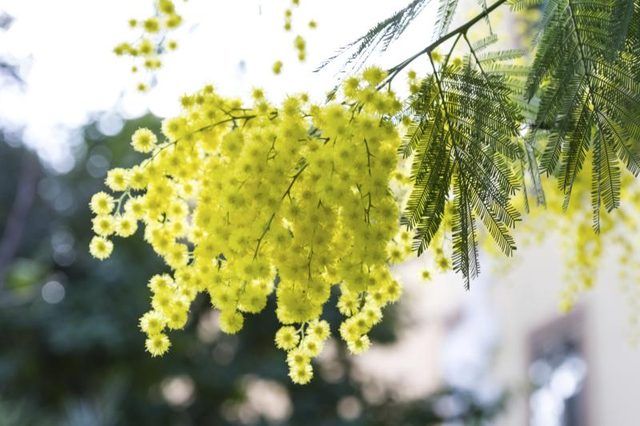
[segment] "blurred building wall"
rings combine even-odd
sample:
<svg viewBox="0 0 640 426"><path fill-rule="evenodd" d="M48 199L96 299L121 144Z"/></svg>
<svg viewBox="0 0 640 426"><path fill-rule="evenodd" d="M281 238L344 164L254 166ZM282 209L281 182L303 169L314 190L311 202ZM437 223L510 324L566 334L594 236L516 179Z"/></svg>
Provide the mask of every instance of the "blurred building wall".
<svg viewBox="0 0 640 426"><path fill-rule="evenodd" d="M640 405L637 401L637 390L640 386L640 350L631 343L629 336L634 331L629 320L630 311L618 277L615 259L608 258L603 262L595 288L584 295L571 316L577 319L572 326L581 333L586 367L584 419L577 424L591 426L609 425L624 426L634 426L640 423ZM501 419L498 425L530 425L530 371L532 337L537 333L542 335L567 319L558 309L560 292L563 287L561 252L556 240L551 238L542 245L525 249L516 257L516 266L508 274L493 272L493 298L500 322L502 341L496 358L495 376L510 388L512 399L507 406L507 412Z"/></svg>

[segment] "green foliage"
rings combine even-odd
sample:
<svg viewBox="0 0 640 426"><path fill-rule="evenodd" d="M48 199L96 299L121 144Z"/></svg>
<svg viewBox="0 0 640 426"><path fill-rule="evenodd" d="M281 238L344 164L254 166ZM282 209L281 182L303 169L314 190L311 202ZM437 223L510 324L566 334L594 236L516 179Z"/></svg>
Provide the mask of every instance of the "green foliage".
<svg viewBox="0 0 640 426"><path fill-rule="evenodd" d="M528 99L539 93L541 100L534 127L550 131L549 141L540 160L543 171L558 177L559 186L565 195L564 206L568 206L574 181L581 170L591 149L593 225L599 231L601 205L609 211L619 206L621 173L619 162L623 163L636 176L640 171L640 153L637 148L640 135L640 51L636 42L638 30L638 2L623 0L589 1L562 0L550 0L546 6L543 19L544 25L527 84Z"/></svg>
<svg viewBox="0 0 640 426"><path fill-rule="evenodd" d="M528 9L539 6L544 1L542 0L509 0L509 4L510 4L512 9L516 11L520 11Z"/></svg>
<svg viewBox="0 0 640 426"><path fill-rule="evenodd" d="M523 193L525 209L529 213L529 207L528 194L529 188L526 184L528 175L531 183L531 190L534 195L538 205L546 206L546 199L539 170L536 132L529 132L526 136L522 138L522 149L523 155L521 156L519 169L520 173L520 179L523 185Z"/></svg>
<svg viewBox="0 0 640 426"><path fill-rule="evenodd" d="M438 38L445 34L448 30L450 26L452 21L458 4L458 0L440 0L438 9L436 17L436 24L434 27L434 38Z"/></svg>
<svg viewBox="0 0 640 426"><path fill-rule="evenodd" d="M457 9L457 0L440 0L435 29L435 41L389 70L388 83L415 59L424 55L432 56L434 50L445 43L453 42L442 66L438 67L432 62L432 73L425 78L419 90L409 100L414 121L401 152L406 157L413 155L412 180L414 186L402 223L416 231L414 246L419 255L424 252L442 226L450 202L454 268L464 275L467 284L479 271L476 220L480 219L504 253L511 254L516 247L509 231L519 217L511 202L515 192L523 189L525 211L529 209L529 192L540 205L546 204L540 172L557 177L564 196L564 208L568 206L574 181L586 163L591 164L594 229L599 230L601 205L608 211L620 206L621 163L636 176L640 171L640 2L636 0L498 0L488 6L481 0L482 12L453 30L448 30ZM541 34L535 39L535 55L530 65L514 62L527 53L522 50L488 50L498 40L488 20L491 12L508 3L515 12L541 6L543 14L538 25ZM472 44L467 37L468 30L480 21L488 22L489 34ZM460 39L465 39L469 53L459 65L448 65Z"/></svg>
<svg viewBox="0 0 640 426"><path fill-rule="evenodd" d="M519 159L520 149L515 140L520 120L519 107L510 99L511 91L504 83L504 77L485 73L481 66L477 71L468 60L464 66L445 66L423 81L420 91L412 98L412 110L416 117L416 123L410 131L402 150L405 157L414 153L411 177L414 185L402 223L416 230L414 244L419 255L425 250L442 224L447 199L453 198L452 220L454 269L462 273L467 281L479 273L476 222L478 217L504 253L511 254L516 247L509 231L520 217L509 201L518 187L517 177L512 170L512 163Z"/></svg>

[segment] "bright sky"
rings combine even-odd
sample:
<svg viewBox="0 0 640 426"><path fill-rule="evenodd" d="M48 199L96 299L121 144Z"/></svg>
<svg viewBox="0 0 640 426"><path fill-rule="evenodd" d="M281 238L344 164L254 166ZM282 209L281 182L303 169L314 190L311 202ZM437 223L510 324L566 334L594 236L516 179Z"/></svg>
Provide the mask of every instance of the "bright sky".
<svg viewBox="0 0 640 426"><path fill-rule="evenodd" d="M102 116L102 130L107 133L119 130L120 117L135 117L149 111L163 117L177 113L179 95L197 90L206 83L212 83L226 96L246 96L254 86L262 86L273 100L288 93L306 91L319 98L332 87L334 70L313 74L313 69L339 47L363 34L374 24L405 5L406 1L372 0L325 0L321 2L301 1L302 5L294 10L294 30L288 33L283 30L284 11L291 3L286 0L248 0L224 1L202 0L177 1L177 5L186 22L176 35L180 48L164 58L164 66L158 74L158 84L150 94L139 95L133 88L136 81L129 71L132 63L111 53L117 42L135 39L137 34L126 26L128 18L143 18L150 15L152 0L55 0L0 0L0 8L15 19L7 33L0 33L0 54L21 64L20 70L26 81L24 87L3 88L0 106L0 124L10 128L24 128L24 142L37 150L57 171L64 172L72 166L73 131L95 116ZM409 34L375 63L391 65L413 52L431 35L431 25L414 25L421 34L416 37ZM308 40L308 59L304 65L297 62L292 39L299 32ZM276 59L284 60L285 66L281 77L271 74L271 66ZM310 31L306 25L311 18L319 23L318 30ZM431 19L426 10L424 19Z"/></svg>

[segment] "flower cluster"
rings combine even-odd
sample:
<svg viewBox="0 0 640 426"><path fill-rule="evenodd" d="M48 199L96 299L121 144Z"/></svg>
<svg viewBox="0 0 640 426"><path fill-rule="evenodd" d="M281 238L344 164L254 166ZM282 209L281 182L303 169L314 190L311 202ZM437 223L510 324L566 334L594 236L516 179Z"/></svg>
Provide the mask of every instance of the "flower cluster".
<svg viewBox="0 0 640 426"><path fill-rule="evenodd" d="M151 310L140 319L140 326L147 335L146 349L154 356L163 354L171 346L167 332L185 327L190 305L198 293L206 292L219 312L219 326L226 333L237 333L243 326L245 315L262 311L273 292L277 299L277 316L283 326L276 335L276 345L286 351L292 381L306 384L313 374L311 359L318 354L330 333L328 324L320 318L334 287L339 291L338 309L346 317L339 331L352 353L360 353L369 347L368 331L382 319L382 308L399 298L402 289L389 272L390 260L403 258L394 254L403 243L398 235L399 207L389 185L396 171L399 136L391 117L399 112L401 104L392 92L375 90L385 73L373 67L346 82L344 103L311 104L306 95L290 96L277 109L256 90L252 107L244 109L239 101L220 97L210 85L182 100L183 114L163 121L161 139L147 129L140 129L132 136L132 147L147 157L130 169L115 168L108 172L106 184L117 197L100 192L91 199L95 235L89 250L99 260L108 257L112 250L111 236L130 237L140 222L144 225L144 238L172 271L150 278Z"/></svg>
<svg viewBox="0 0 640 426"><path fill-rule="evenodd" d="M165 50L173 50L177 48L177 44L175 40L167 40L167 33L175 29L180 26L182 22L182 18L176 11L175 5L173 0L154 0L155 10L155 14L143 20L129 19L129 27L143 31L138 40L132 43L126 42L120 43L113 49L117 56L128 56L134 59L134 64L131 69L133 73L138 73L141 68L148 72L152 72L160 68L162 64L160 57ZM138 91L146 91L149 87L148 83L142 81L138 83Z"/></svg>

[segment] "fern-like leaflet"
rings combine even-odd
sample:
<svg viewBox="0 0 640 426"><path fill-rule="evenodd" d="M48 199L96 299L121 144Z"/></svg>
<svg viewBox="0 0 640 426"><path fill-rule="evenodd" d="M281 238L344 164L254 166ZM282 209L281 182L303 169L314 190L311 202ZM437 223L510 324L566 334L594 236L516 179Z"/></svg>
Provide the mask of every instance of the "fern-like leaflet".
<svg viewBox="0 0 640 426"><path fill-rule="evenodd" d="M515 243L509 231L519 219L519 214L511 204L511 198L518 188L519 183L512 166L520 157L520 149L516 142L520 120L519 107L511 100L511 90L505 85L503 76L486 73L469 60L462 66L446 65L425 79L420 90L413 98L412 105L416 123L410 132L402 149L404 156L413 155L412 178L414 185L402 222L415 230L415 248L419 255L428 247L433 237L441 226L447 200L453 198L453 218L452 225L454 269L464 275L467 288L470 280L479 273L478 261L476 219L480 220L503 252L509 256L515 249Z"/></svg>
<svg viewBox="0 0 640 426"><path fill-rule="evenodd" d="M342 72L354 72L360 69L373 52L377 50L382 52L386 50L390 44L400 36L406 29L409 25L423 10L430 0L412 0L408 5L374 26L364 35L342 47L332 56L321 63L316 70L317 72L339 58L348 55L343 68Z"/></svg>
<svg viewBox="0 0 640 426"><path fill-rule="evenodd" d="M637 0L608 0L590 1L568 0L548 0L543 19L545 23L527 85L527 95L530 99L538 92L541 100L535 124L537 128L550 129L549 141L541 158L541 166L546 173L556 175L565 196L564 207L568 206L574 181L581 170L590 150L592 157L592 200L594 229L599 230L601 205L609 211L619 206L621 173L619 163L623 162L634 175L640 174L640 72L640 48L637 42L640 17Z"/></svg>

